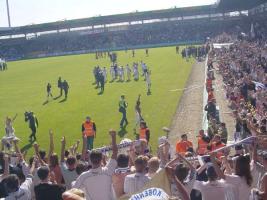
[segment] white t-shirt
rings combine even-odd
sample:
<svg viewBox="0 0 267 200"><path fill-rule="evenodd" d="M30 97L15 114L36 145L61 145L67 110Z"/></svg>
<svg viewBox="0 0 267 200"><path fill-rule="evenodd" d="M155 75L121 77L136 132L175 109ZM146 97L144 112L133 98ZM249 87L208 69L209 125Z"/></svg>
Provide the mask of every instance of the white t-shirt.
<svg viewBox="0 0 267 200"><path fill-rule="evenodd" d="M114 173L117 165L117 161L113 159L110 159L106 166L93 169L90 170L81 174L78 178L73 187L76 188L81 189L85 192L87 200L112 200L116 199L115 197L115 193L112 184L112 176Z"/></svg>
<svg viewBox="0 0 267 200"><path fill-rule="evenodd" d="M68 169L65 163L63 161L60 166L63 178L64 178L66 189L71 189L71 186L72 182L76 180L78 176L78 175L76 171L77 170L71 170L73 171L68 170Z"/></svg>
<svg viewBox="0 0 267 200"><path fill-rule="evenodd" d="M234 191L237 197L238 197L237 200L249 200L250 193L251 191L251 187L247 185L245 178L240 177L236 175L225 175L225 179L226 183L233 185L234 189Z"/></svg>
<svg viewBox="0 0 267 200"><path fill-rule="evenodd" d="M235 200L234 195L233 189L223 180L211 181L206 182L202 181L198 181L196 180L193 188L200 191L202 195L202 200Z"/></svg>
<svg viewBox="0 0 267 200"><path fill-rule="evenodd" d="M134 173L136 174L131 174L126 176L124 182L124 192L127 194L132 194L138 191L143 188L143 187L150 179L147 175L140 173Z"/></svg>

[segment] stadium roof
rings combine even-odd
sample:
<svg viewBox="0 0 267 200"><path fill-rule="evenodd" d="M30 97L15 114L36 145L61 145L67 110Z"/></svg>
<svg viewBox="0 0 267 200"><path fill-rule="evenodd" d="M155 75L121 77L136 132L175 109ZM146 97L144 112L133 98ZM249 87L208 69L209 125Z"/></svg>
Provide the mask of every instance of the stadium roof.
<svg viewBox="0 0 267 200"><path fill-rule="evenodd" d="M100 16L88 18L69 20L59 21L50 23L36 24L25 26L17 27L13 27L10 29L0 29L0 36L8 35L32 33L65 29L83 27L112 24L117 23L129 22L147 20L169 18L176 18L174 17L201 15L217 13L222 12L229 12L233 11L246 10L254 7L260 4L267 2L267 0L219 0L217 4L208 5L191 7L175 8L159 10L129 13L113 15L104 16Z"/></svg>
<svg viewBox="0 0 267 200"><path fill-rule="evenodd" d="M218 10L228 12L234 11L247 10L257 6L258 5L262 4L267 2L267 0L220 0L217 8Z"/></svg>
<svg viewBox="0 0 267 200"><path fill-rule="evenodd" d="M180 8L176 8L160 10L149 11L120 14L114 15L100 16L80 19L68 20L54 22L50 23L36 24L25 26L18 27L14 27L10 30L0 31L0 35L17 34L33 33L38 32L55 30L72 28L81 27L92 26L117 23L129 22L146 20L157 19L177 17L186 16L199 15L213 13L215 12L215 5L207 5L205 6L200 6Z"/></svg>

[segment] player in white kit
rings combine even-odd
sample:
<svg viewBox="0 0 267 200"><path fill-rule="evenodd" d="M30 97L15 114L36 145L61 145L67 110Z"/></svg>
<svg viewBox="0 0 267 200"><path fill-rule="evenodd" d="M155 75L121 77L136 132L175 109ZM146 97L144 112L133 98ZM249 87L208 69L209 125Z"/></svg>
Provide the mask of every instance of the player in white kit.
<svg viewBox="0 0 267 200"><path fill-rule="evenodd" d="M127 63L126 67L127 81L130 81L131 79L131 70L128 64Z"/></svg>
<svg viewBox="0 0 267 200"><path fill-rule="evenodd" d="M134 63L133 66L133 71L134 79L136 82L139 78L138 64Z"/></svg>
<svg viewBox="0 0 267 200"><path fill-rule="evenodd" d="M151 89L150 91L151 87L151 77L150 79L151 71L149 70L145 73L145 77L147 88L147 95L150 95L151 93Z"/></svg>
<svg viewBox="0 0 267 200"><path fill-rule="evenodd" d="M115 79L115 73L114 66L112 64L110 67L110 74L112 78L112 81L116 80Z"/></svg>
<svg viewBox="0 0 267 200"><path fill-rule="evenodd" d="M8 151L10 149L12 145L12 141L19 140L15 135L15 130L13 126L13 122L14 122L17 116L17 113L13 118L12 120L10 117L6 117L5 126L5 133L6 133L4 137L2 139L2 152L4 149L4 147L7 147Z"/></svg>

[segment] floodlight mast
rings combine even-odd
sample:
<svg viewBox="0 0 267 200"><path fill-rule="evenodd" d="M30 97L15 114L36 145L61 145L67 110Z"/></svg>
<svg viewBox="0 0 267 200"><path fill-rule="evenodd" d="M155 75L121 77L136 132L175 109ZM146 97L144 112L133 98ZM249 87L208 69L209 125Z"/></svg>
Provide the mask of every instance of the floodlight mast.
<svg viewBox="0 0 267 200"><path fill-rule="evenodd" d="M9 8L9 0L6 0L7 13L8 21L8 26L11 27L10 15Z"/></svg>

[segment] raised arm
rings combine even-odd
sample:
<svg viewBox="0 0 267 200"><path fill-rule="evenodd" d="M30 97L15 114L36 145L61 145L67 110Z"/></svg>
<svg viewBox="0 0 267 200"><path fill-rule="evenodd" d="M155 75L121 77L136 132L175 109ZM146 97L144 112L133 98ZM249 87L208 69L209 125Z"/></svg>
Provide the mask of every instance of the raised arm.
<svg viewBox="0 0 267 200"><path fill-rule="evenodd" d="M36 143L34 143L33 147L34 145L34 149L36 157L39 161L42 166L45 166L46 164L41 158L39 152L39 145Z"/></svg>
<svg viewBox="0 0 267 200"><path fill-rule="evenodd" d="M195 171L196 170L194 166L184 157L182 155L178 153L177 154L177 155L180 159L181 160L183 161L189 166L190 170Z"/></svg>
<svg viewBox="0 0 267 200"><path fill-rule="evenodd" d="M77 155L77 151L79 147L80 141L81 140L77 140L76 144L74 146L73 152L75 156Z"/></svg>
<svg viewBox="0 0 267 200"><path fill-rule="evenodd" d="M262 181L261 185L263 185L262 190L263 191L258 191L257 194L261 199L267 199L267 174L265 174L262 179Z"/></svg>
<svg viewBox="0 0 267 200"><path fill-rule="evenodd" d="M52 153L53 155L54 149L54 143L53 136L53 132L50 128L49 133L49 143L50 141L48 156L48 164L50 164L50 160Z"/></svg>
<svg viewBox="0 0 267 200"><path fill-rule="evenodd" d="M18 114L16 113L14 117L12 118L12 122L14 122L17 117Z"/></svg>
<svg viewBox="0 0 267 200"><path fill-rule="evenodd" d="M159 145L158 150L159 148L159 154L160 162L162 167L166 165L168 161L169 157L168 159L169 153L169 148L170 146L168 142L164 142L166 143Z"/></svg>
<svg viewBox="0 0 267 200"><path fill-rule="evenodd" d="M233 173L233 171L228 161L227 157L223 156L220 158L222 159L222 163L225 167L225 173L223 174L228 174L229 175Z"/></svg>
<svg viewBox="0 0 267 200"><path fill-rule="evenodd" d="M181 158L177 157L173 159L166 164L165 168L173 168L173 165L177 163L177 161Z"/></svg>
<svg viewBox="0 0 267 200"><path fill-rule="evenodd" d="M5 166L4 164L4 170L3 177L5 177L9 175L9 157L6 153L4 156L4 162Z"/></svg>
<svg viewBox="0 0 267 200"><path fill-rule="evenodd" d="M184 186L178 179L175 175L174 177L174 170L172 168L168 167L166 167L166 172L168 179L170 182L174 181L176 187L179 192L180 192L182 200L190 200L189 194L187 192Z"/></svg>
<svg viewBox="0 0 267 200"><path fill-rule="evenodd" d="M111 137L112 145L112 154L111 159L115 159L116 160L117 158L118 150L116 142L116 131L112 130L110 130L109 133Z"/></svg>
<svg viewBox="0 0 267 200"><path fill-rule="evenodd" d="M252 160L255 164L258 160L257 150L258 142L258 138L256 138L252 146Z"/></svg>
<svg viewBox="0 0 267 200"><path fill-rule="evenodd" d="M63 136L61 140L61 160L59 161L64 162L65 161L64 159L65 155L64 157L65 153L65 147L66 143L65 136Z"/></svg>
<svg viewBox="0 0 267 200"><path fill-rule="evenodd" d="M211 161L213 165L217 175L218 175L219 178L224 179L225 179L225 175L224 174L218 165L216 159L216 153L211 153L210 157L211 159Z"/></svg>
<svg viewBox="0 0 267 200"><path fill-rule="evenodd" d="M87 143L87 137L83 135L83 142L82 153L82 157L81 155L82 159L83 160L85 161L86 159Z"/></svg>

